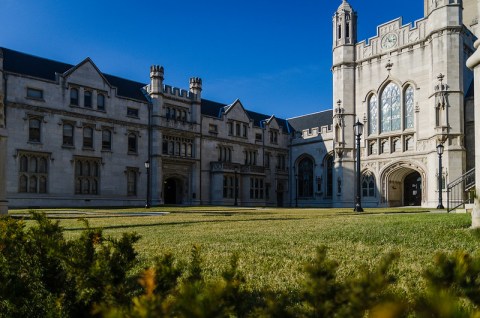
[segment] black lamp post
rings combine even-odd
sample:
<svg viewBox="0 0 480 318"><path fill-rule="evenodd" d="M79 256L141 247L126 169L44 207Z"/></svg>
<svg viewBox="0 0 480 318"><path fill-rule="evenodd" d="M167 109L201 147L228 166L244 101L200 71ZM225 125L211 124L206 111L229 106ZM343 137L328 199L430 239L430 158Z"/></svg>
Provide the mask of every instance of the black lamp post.
<svg viewBox="0 0 480 318"><path fill-rule="evenodd" d="M442 203L442 156L444 151L444 147L443 144L439 144L438 146L437 144L437 152L439 160L438 163L439 168L438 177L438 204L437 209L444 209L444 207Z"/></svg>
<svg viewBox="0 0 480 318"><path fill-rule="evenodd" d="M237 167L235 167L234 172L234 185L235 189L234 190L234 206L238 206L238 200L237 202L238 196L238 186L237 171Z"/></svg>
<svg viewBox="0 0 480 318"><path fill-rule="evenodd" d="M361 136L363 133L363 126L364 126L357 118L357 122L354 125L354 131L356 138L356 194L354 211L359 212L363 212L363 210L361 206L361 183L360 179L361 175L360 166L360 142Z"/></svg>
<svg viewBox="0 0 480 318"><path fill-rule="evenodd" d="M150 208L150 164L149 160L148 160L144 162L147 173L147 194L145 208Z"/></svg>

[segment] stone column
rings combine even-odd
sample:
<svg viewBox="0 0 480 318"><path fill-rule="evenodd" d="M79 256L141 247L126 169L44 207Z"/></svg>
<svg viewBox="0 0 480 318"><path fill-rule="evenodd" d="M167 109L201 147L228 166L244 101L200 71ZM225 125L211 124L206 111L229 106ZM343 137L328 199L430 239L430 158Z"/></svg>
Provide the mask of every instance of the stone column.
<svg viewBox="0 0 480 318"><path fill-rule="evenodd" d="M7 161L6 163L7 155L7 131L5 125L5 115L3 101L3 96L0 96L0 215L4 215L8 213L8 209L6 191L6 171Z"/></svg>
<svg viewBox="0 0 480 318"><path fill-rule="evenodd" d="M480 194L480 139L478 136L480 136L480 48L479 50L480 43L480 39L474 43L476 50L473 54L467 61L467 66L474 71L474 82L475 92L474 96L475 122L475 142L475 177L476 183L475 188L477 197L475 200L475 206L472 212L472 228L480 228L480 202L478 197ZM477 0L477 16L480 16L480 0ZM479 36L478 28L477 26L477 36Z"/></svg>

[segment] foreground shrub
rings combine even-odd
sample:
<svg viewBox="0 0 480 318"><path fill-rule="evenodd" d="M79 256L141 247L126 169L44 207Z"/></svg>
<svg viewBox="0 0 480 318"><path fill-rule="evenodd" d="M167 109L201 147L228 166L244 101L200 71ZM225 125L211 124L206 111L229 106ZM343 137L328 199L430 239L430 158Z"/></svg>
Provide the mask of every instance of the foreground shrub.
<svg viewBox="0 0 480 318"><path fill-rule="evenodd" d="M480 256L473 256L460 251L450 254L441 253L436 256L434 265L425 271L424 277L428 286L425 292L408 303L391 290L396 278L391 273L390 268L399 255L395 253L386 254L373 269L362 267L356 276L340 280L337 275L338 265L336 261L328 258L325 246L318 248L314 260L305 266L305 280L300 290L293 294L281 293L265 290L253 293L246 288L245 276L238 269L239 258L234 254L220 277L207 281L204 276L200 247L193 246L190 261L186 264L178 263L172 254L166 254L154 260L154 265L138 274L131 272L137 262L137 254L133 246L140 238L135 234L123 234L121 238L115 239L104 235L101 229L90 228L85 220L85 228L77 239L66 240L59 224L48 219L42 214L31 213L37 224L27 229L24 222L6 218L0 219L0 317L246 317L410 317L480 317Z"/></svg>
<svg viewBox="0 0 480 318"><path fill-rule="evenodd" d="M0 317L80 317L87 316L93 311L95 304L104 303L114 306L129 302L134 286L127 277L127 273L131 270L136 261L136 254L132 245L140 238L134 234L125 234L119 239L105 237L101 229L92 229L87 226L78 239L66 241L62 229L57 222L50 221L42 214L32 213L32 217L37 221L37 225L27 229L24 222L5 218L0 221Z"/></svg>

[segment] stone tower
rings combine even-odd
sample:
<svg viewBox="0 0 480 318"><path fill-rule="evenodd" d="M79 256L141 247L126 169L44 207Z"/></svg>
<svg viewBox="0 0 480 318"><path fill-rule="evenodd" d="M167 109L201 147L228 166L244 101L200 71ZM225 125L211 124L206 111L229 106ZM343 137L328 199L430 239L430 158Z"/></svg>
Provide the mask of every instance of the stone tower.
<svg viewBox="0 0 480 318"><path fill-rule="evenodd" d="M162 181L162 160L161 156L162 131L158 129L154 129L151 133L151 152L150 156L151 186L151 197L152 205L157 205L164 202L161 201ZM150 120L152 126L157 127L161 125L161 116L163 115L164 93L164 66L152 65L150 69L150 89L149 89L151 104L151 116Z"/></svg>
<svg viewBox="0 0 480 318"><path fill-rule="evenodd" d="M333 16L333 64L332 68L333 78L333 97L335 102L334 109L333 122L335 134L334 146L335 152L335 167L333 181L333 202L337 202L342 205L353 206L354 194L354 151L355 143L353 128L356 116L355 93L355 46L357 39L357 16L355 12L347 1L344 0Z"/></svg>

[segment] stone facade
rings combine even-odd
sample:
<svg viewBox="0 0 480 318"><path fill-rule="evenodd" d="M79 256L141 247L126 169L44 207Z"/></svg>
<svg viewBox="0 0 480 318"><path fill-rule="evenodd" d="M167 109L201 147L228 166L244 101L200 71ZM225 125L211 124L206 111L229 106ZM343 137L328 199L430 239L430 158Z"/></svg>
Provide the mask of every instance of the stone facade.
<svg viewBox="0 0 480 318"><path fill-rule="evenodd" d="M32 56L6 49L1 49L6 62L0 69L4 75L6 92L0 91L5 98L7 107L6 130L2 118L0 129L1 152L0 161L9 170L0 170L0 203L7 196L10 207L98 206L133 206L171 204L193 205L208 204L256 206L275 205L288 205L288 134L286 121L270 116L247 111L239 100L229 105L201 99L202 79L191 77L188 91L164 84L164 68L156 65L150 68L150 84L137 83L102 73L89 58L75 66ZM10 137L6 146L7 132Z"/></svg>
<svg viewBox="0 0 480 318"><path fill-rule="evenodd" d="M472 54L474 37L472 32L476 27L476 1L443 0L425 1L425 17L411 24L403 25L400 18L378 26L376 35L360 42L356 38L357 14L346 0L342 2L333 18L333 95L334 99L332 129L323 129L320 124L303 128L314 132L315 137L304 133L302 138L293 138L292 171L298 170L302 159L309 155L315 169L305 178L316 180L314 188L328 188L328 192L318 191L307 197L302 196L298 187L310 181L291 177L291 185L299 192L296 196L299 205L334 206L352 207L355 194L355 148L354 123L358 120L364 124L364 132L361 138L361 189L363 205L372 207L383 206L419 205L434 207L438 201L438 157L436 148L441 142L444 146L442 174L443 198L446 199L445 185L463 174L468 169L473 168L474 138L472 72L465 67L466 59ZM333 163L326 169L326 162L333 159ZM463 17L468 20L468 25L464 25ZM475 13L464 11L473 9Z"/></svg>
<svg viewBox="0 0 480 318"><path fill-rule="evenodd" d="M285 119L249 111L238 99L227 105L202 98L202 79L192 77L187 90L164 84L165 69L157 65L150 67L150 83L139 83L102 73L90 59L71 65L45 59L6 49L0 52L0 213L7 213L7 201L11 207L85 206L133 206L170 204L207 205L353 207L356 193L355 169L357 149L353 126L357 121L365 125L360 142L362 204L367 207L412 205L434 207L438 204L438 180L440 175L445 200L445 185L474 167L475 137L473 74L464 64L473 51L474 33L477 27L477 2L473 0L424 0L425 17L405 26L400 18L378 26L375 35L367 40L357 41L357 12L344 0L333 15L333 104L331 110ZM443 165L439 171L437 147L440 143L444 146Z"/></svg>

